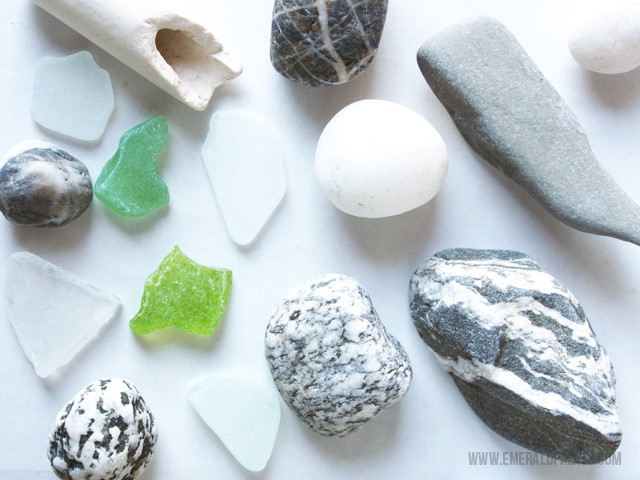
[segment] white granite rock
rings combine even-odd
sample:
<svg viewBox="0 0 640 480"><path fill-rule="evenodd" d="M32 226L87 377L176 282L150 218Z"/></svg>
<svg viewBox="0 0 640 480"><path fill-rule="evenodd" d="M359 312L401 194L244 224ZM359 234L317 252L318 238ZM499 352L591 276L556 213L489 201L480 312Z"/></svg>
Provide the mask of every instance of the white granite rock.
<svg viewBox="0 0 640 480"><path fill-rule="evenodd" d="M327 274L292 289L274 309L265 335L265 353L275 384L286 403L303 422L316 432L329 437L340 438L354 432L389 406L399 401L408 391L412 378L412 369L408 355L400 343L385 330L363 286L351 277L335 274Z"/></svg>
<svg viewBox="0 0 640 480"><path fill-rule="evenodd" d="M89 141L97 140L103 133L114 106L114 96L109 74L96 63L89 52L84 51L61 58L46 57L37 62L31 107L31 114L34 120L42 126L59 133L82 140Z"/></svg>
<svg viewBox="0 0 640 480"><path fill-rule="evenodd" d="M408 108L391 102L379 100L363 100L351 104L338 112L326 126L318 142L315 160L315 173L323 192L336 207L349 214L361 217L376 218L401 214L425 204L438 192L447 174L448 160L445 144L438 132L422 117Z"/></svg>
<svg viewBox="0 0 640 480"><path fill-rule="evenodd" d="M627 72L640 66L640 0L614 0L605 2L598 1L589 7L582 8L574 25L570 31L568 42L571 53L578 63L589 70L601 73L614 74Z"/></svg>
<svg viewBox="0 0 640 480"><path fill-rule="evenodd" d="M120 303L116 297L87 283L58 267L29 252L19 252L11 255L5 277L4 301L5 309L23 349L39 376L45 377L61 366L69 362L98 332L114 315Z"/></svg>
<svg viewBox="0 0 640 480"><path fill-rule="evenodd" d="M252 113L233 111L223 111L214 113L211 119L209 133L202 149L202 155L226 225L230 235L236 243L244 245L253 241L284 196L286 189L286 176L283 159L283 153L277 138L270 125L262 118Z"/></svg>
<svg viewBox="0 0 640 480"><path fill-rule="evenodd" d="M264 382L256 376L249 374L236 374L228 373L216 375L191 382L188 389L188 398L198 413L225 445L242 466L252 471L260 471L264 469L272 453L279 426L281 413L278 393L272 385Z"/></svg>
<svg viewBox="0 0 640 480"><path fill-rule="evenodd" d="M55 473L60 478L66 480L134 480L140 476L150 461L154 451L158 433L154 417L135 386L125 380L117 379L104 379L92 383L76 395L59 413L53 425L49 439L49 447L48 456Z"/></svg>

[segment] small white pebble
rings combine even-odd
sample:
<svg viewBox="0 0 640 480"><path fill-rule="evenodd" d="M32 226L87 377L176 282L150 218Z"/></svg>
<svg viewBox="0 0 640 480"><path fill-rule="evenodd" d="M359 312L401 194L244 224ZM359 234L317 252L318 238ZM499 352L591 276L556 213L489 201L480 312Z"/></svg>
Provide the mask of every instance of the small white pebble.
<svg viewBox="0 0 640 480"><path fill-rule="evenodd" d="M630 71L640 66L640 0L615 0L604 2L598 2L585 9L570 32L568 42L571 53L577 62L586 69L596 72L610 74L622 73Z"/></svg>

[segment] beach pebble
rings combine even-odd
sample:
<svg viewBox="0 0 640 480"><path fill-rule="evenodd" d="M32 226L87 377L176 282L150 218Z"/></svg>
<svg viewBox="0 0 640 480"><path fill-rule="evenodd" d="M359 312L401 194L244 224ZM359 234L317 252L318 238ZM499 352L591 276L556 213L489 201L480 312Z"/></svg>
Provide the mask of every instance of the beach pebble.
<svg viewBox="0 0 640 480"><path fill-rule="evenodd" d="M581 464L592 464L604 461L614 453L621 441L620 420L615 400L615 376L608 354L598 341L581 306L565 286L543 270L527 255L515 251L493 250L449 249L439 252L417 269L411 280L410 295L412 316L419 334L435 354L443 369L449 373L472 409L491 429L516 444L556 459Z"/></svg>
<svg viewBox="0 0 640 480"><path fill-rule="evenodd" d="M351 277L335 274L327 274L292 289L275 308L268 324L265 340L265 354L276 386L285 402L302 421L316 432L329 437L344 437L358 429L389 406L399 401L406 394L412 379L412 370L409 358L401 344L385 330L363 286Z"/></svg>
<svg viewBox="0 0 640 480"><path fill-rule="evenodd" d="M640 206L624 192L595 156L586 133L576 116L507 27L494 17L478 16L462 20L439 31L424 42L417 54L418 64L431 89L446 109L463 137L477 154L521 186L550 213L566 224L583 232L614 237L640 245Z"/></svg>
<svg viewBox="0 0 640 480"><path fill-rule="evenodd" d="M57 476L65 480L133 480L140 476L150 461L154 451L158 433L154 417L135 386L125 380L117 379L104 379L92 383L76 395L59 413L53 425L49 439L48 457Z"/></svg>
<svg viewBox="0 0 640 480"><path fill-rule="evenodd" d="M377 218L401 214L425 204L438 192L446 176L448 168L447 150L441 137L431 124L418 114L403 106L383 100L362 100L349 105L336 114L326 126L318 142L315 160L315 174L323 192L336 207L345 212L360 217Z"/></svg>
<svg viewBox="0 0 640 480"><path fill-rule="evenodd" d="M585 9L570 31L568 39L568 43L571 53L577 62L586 69L599 73L612 74L628 72L640 66L640 0L615 0L611 2L599 2Z"/></svg>
<svg viewBox="0 0 640 480"><path fill-rule="evenodd" d="M89 207L93 197L92 183L87 167L80 161L51 143L40 141L26 141L17 145L5 156L0 173L0 210L9 221L19 226L56 227L65 225L79 216Z"/></svg>
<svg viewBox="0 0 640 480"><path fill-rule="evenodd" d="M301 84L311 86L321 86L342 84L355 78L363 72L373 60L380 42L387 12L388 0L361 0L354 2L347 0L275 0L272 20L271 47L270 55L273 66L278 72L287 78Z"/></svg>

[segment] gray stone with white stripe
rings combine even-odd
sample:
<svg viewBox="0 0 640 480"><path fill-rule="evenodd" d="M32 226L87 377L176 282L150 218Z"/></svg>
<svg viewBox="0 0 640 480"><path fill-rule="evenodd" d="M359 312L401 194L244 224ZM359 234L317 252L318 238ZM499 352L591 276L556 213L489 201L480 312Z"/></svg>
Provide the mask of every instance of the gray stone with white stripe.
<svg viewBox="0 0 640 480"><path fill-rule="evenodd" d="M345 275L327 274L292 289L273 311L265 336L265 354L276 386L286 403L303 422L316 432L329 437L343 437L355 431L365 423L402 398L409 388L412 378L412 370L409 358L401 344L386 331L377 314L365 289L354 279Z"/></svg>
<svg viewBox="0 0 640 480"><path fill-rule="evenodd" d="M311 86L335 85L344 83L358 76L373 60L379 44L385 22L388 0L275 0L272 23L271 44L271 60L274 67L280 74L298 83Z"/></svg>
<svg viewBox="0 0 640 480"><path fill-rule="evenodd" d="M451 376L473 410L490 428L514 443L557 459L586 464L601 462L613 454L621 441L620 421L615 400L615 377L609 357L597 340L581 307L568 289L552 276L541 270L535 261L520 252L496 250L449 249L436 254L419 268L411 279L410 292L412 318L420 335L435 354L441 365Z"/></svg>

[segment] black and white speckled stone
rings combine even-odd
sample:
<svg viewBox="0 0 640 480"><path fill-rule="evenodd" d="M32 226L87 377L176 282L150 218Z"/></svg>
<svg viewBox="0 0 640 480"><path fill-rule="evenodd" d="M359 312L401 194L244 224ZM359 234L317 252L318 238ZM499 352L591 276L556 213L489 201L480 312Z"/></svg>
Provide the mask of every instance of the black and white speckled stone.
<svg viewBox="0 0 640 480"><path fill-rule="evenodd" d="M119 379L106 379L92 383L76 395L59 413L53 425L49 440L50 445L48 455L55 473L60 478L66 480L134 480L142 474L152 457L157 438L157 428L154 417L136 388L129 382Z"/></svg>
<svg viewBox="0 0 640 480"><path fill-rule="evenodd" d="M381 38L386 16L388 0L275 0L272 23L271 44L271 60L275 69L285 77L302 84L312 86L336 85L344 83L358 76L373 60Z"/></svg>
<svg viewBox="0 0 640 480"><path fill-rule="evenodd" d="M303 422L316 432L329 437L343 437L356 430L387 407L400 400L408 390L413 375L410 361L404 349L396 339L387 333L362 285L352 278L344 275L327 274L291 290L275 308L268 325L265 340L265 353L274 381L284 400Z"/></svg>
<svg viewBox="0 0 640 480"><path fill-rule="evenodd" d="M617 184L595 157L585 132L577 118L510 31L496 19L488 17L473 17L447 27L427 40L418 51L418 64L430 87L447 110L462 135L476 153L528 191L540 204L559 220L576 229L589 233L614 237L640 245L640 207Z"/></svg>
<svg viewBox="0 0 640 480"><path fill-rule="evenodd" d="M15 146L4 158L4 164L0 170L0 210L9 221L19 226L58 227L66 224L78 217L89 207L93 197L93 188L88 169L83 163L58 147L47 142L37 141L27 141Z"/></svg>
<svg viewBox="0 0 640 480"><path fill-rule="evenodd" d="M621 440L619 417L615 401L615 377L609 357L597 340L581 307L567 288L539 267L531 258L519 252L463 249L450 249L439 252L420 267L411 279L410 292L412 317L421 337L434 352L441 365L451 376L473 410L490 428L514 443L557 459L586 464L601 462L613 454Z"/></svg>

